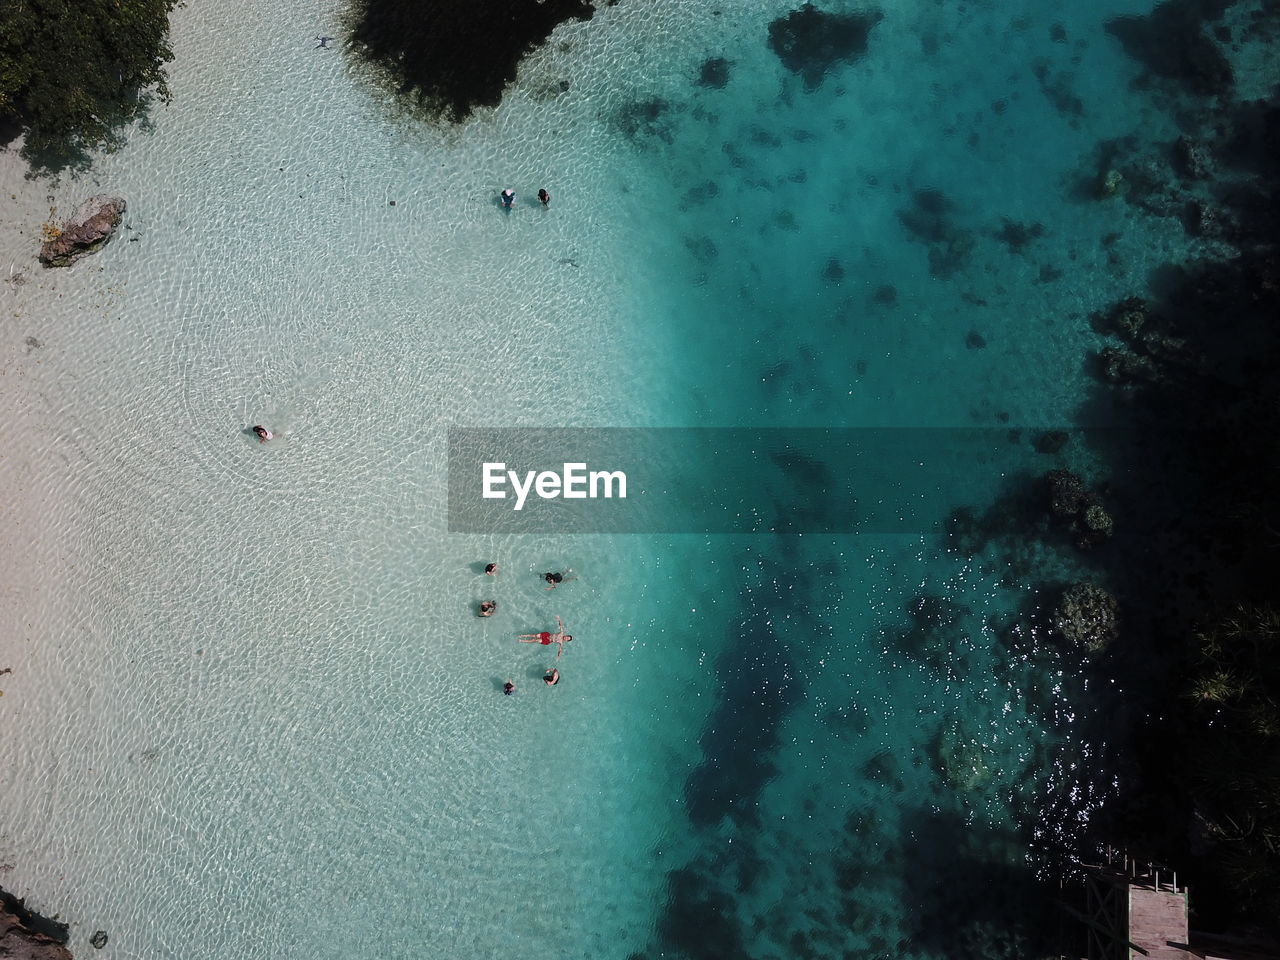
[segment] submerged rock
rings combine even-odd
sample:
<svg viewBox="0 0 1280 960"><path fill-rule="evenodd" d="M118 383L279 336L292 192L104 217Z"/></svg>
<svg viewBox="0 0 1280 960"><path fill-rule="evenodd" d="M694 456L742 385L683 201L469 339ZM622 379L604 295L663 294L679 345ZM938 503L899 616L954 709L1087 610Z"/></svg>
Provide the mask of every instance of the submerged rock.
<svg viewBox="0 0 1280 960"><path fill-rule="evenodd" d="M96 949L101 949L105 947L108 941L108 934L102 930L97 930L89 939L90 944Z"/></svg>
<svg viewBox="0 0 1280 960"><path fill-rule="evenodd" d="M66 925L40 916L26 909L23 902L0 889L0 956L9 960L72 960L72 955L65 945L69 933Z"/></svg>
<svg viewBox="0 0 1280 960"><path fill-rule="evenodd" d="M1091 652L1097 652L1108 646L1118 634L1118 603L1110 593L1100 586L1090 583L1077 583L1066 589L1054 613L1053 620L1054 626L1063 638L1073 645Z"/></svg>
<svg viewBox="0 0 1280 960"><path fill-rule="evenodd" d="M966 792L978 789L991 779L993 772L987 761L987 751L976 732L960 721L954 721L940 729L933 742L933 755L935 770L950 787Z"/></svg>
<svg viewBox="0 0 1280 960"><path fill-rule="evenodd" d="M99 194L83 202L55 235L45 241L40 252L40 261L46 266L67 266L84 256L94 252L108 241L120 223L126 208L126 201L122 198Z"/></svg>
<svg viewBox="0 0 1280 960"><path fill-rule="evenodd" d="M1119 193L1124 183L1124 176L1117 170L1113 169L1109 169L1102 174L1099 186L1099 190L1101 197L1105 198L1114 196Z"/></svg>
<svg viewBox="0 0 1280 960"><path fill-rule="evenodd" d="M840 63L854 62L866 53L870 30L884 17L880 11L843 14L821 11L807 2L802 8L775 20L769 25L769 45L786 68L802 77L807 91L819 87L832 67Z"/></svg>

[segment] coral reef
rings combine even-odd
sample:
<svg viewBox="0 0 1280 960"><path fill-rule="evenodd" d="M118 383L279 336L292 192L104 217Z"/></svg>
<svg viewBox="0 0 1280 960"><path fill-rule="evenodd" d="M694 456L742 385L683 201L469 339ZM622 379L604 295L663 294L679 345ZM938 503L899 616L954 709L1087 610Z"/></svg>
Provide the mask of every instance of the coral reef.
<svg viewBox="0 0 1280 960"><path fill-rule="evenodd" d="M1117 636L1119 624L1118 615L1118 602L1107 590L1093 583L1076 583L1065 590L1053 614L1053 626L1068 643L1091 652L1097 652L1107 648Z"/></svg>
<svg viewBox="0 0 1280 960"><path fill-rule="evenodd" d="M1103 506L1100 493L1089 489L1081 477L1065 469L1059 469L1048 472L1043 479L1046 488L1050 515L1058 525L1065 527L1073 535L1076 545L1084 551L1109 539L1113 532L1113 521Z"/></svg>

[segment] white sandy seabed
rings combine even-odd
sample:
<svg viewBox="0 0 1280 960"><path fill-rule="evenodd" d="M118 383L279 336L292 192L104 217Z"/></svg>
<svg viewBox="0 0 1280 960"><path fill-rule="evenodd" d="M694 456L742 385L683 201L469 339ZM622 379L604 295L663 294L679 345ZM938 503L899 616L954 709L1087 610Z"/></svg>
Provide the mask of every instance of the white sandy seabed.
<svg viewBox="0 0 1280 960"><path fill-rule="evenodd" d="M190 4L174 14L173 102L85 175L33 181L13 150L0 157L1 487L0 665L14 668L0 683L0 882L39 910L70 919L77 951L96 927L112 935L103 957L550 956L565 941L608 952L644 938L665 865L651 856L665 823L637 815L680 778L680 757L667 774L623 743L628 721L614 699L590 694L606 676L636 678L648 669L608 540L462 538L444 533L444 425L648 423L636 402L651 368L638 351L640 270L629 269L620 183L635 155L615 148L607 116L627 91L607 77L646 78L645 47L670 24L697 27L699 11L603 10L592 23L564 25L499 109L449 133L399 119L381 93L352 74L343 51L315 49L313 35L341 33L335 4ZM42 270L34 260L40 223L99 190L128 198L124 229L104 251L66 271ZM558 614L580 635L562 663L573 683L547 693L538 681L546 658L510 639ZM567 564L594 573L550 599L534 574ZM500 617L476 622L471 607L484 591L500 597ZM262 448L243 432L252 423L269 423L283 438ZM495 203L505 185L520 191L520 208L506 216ZM475 575L474 561L502 559L499 582ZM693 58L698 51L667 36L666 56ZM548 212L531 201L543 184L556 196ZM511 701L497 693L507 675L523 685Z"/></svg>

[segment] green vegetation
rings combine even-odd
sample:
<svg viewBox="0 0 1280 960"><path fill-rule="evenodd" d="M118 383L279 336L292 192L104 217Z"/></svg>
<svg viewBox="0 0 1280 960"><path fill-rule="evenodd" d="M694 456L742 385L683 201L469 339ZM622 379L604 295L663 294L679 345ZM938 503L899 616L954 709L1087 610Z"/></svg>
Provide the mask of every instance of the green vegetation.
<svg viewBox="0 0 1280 960"><path fill-rule="evenodd" d="M173 57L167 39L169 13L180 0L0 0L0 119L16 120L26 134L24 156L36 167L54 169L85 162L89 148L117 145L123 125L142 116L152 99L168 100L164 64Z"/></svg>
<svg viewBox="0 0 1280 960"><path fill-rule="evenodd" d="M1280 906L1280 612L1267 607L1244 606L1198 635L1197 661L1185 686L1190 704L1188 751L1189 792L1202 831L1215 844L1212 869L1224 887L1232 891L1243 914L1276 916Z"/></svg>

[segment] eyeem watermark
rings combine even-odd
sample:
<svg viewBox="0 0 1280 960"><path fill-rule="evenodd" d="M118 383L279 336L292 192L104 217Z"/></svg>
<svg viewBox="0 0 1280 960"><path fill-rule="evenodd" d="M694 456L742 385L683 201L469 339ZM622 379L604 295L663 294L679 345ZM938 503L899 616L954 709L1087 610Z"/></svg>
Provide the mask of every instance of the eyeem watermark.
<svg viewBox="0 0 1280 960"><path fill-rule="evenodd" d="M1014 490L1035 496L1043 474L1058 463L1047 460L1037 443L1045 428L1001 428L448 428L448 531L469 534L900 534L916 536L935 530L972 538L985 536L980 520L993 503ZM1127 435L1101 430L1080 445L1128 443Z"/></svg>
<svg viewBox="0 0 1280 960"><path fill-rule="evenodd" d="M586 462L567 462L563 464L563 471L558 473L552 470L526 471L523 480L517 471L507 469L506 462L485 462L482 466L483 499L508 499L508 492L505 488L509 483L514 493L514 511L521 511L531 491L544 500L561 498L568 499L627 498L627 480L625 472L620 470L604 471L588 471Z"/></svg>

